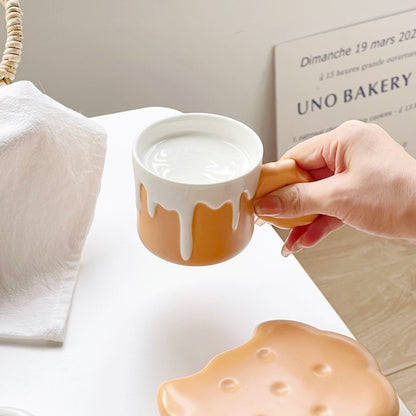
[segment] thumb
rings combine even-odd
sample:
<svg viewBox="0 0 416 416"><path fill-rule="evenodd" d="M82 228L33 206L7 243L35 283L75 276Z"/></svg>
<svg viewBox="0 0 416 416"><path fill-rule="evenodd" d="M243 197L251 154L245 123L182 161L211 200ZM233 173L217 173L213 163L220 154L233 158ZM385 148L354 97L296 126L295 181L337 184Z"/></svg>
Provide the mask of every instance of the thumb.
<svg viewBox="0 0 416 416"><path fill-rule="evenodd" d="M340 193L339 179L334 180L335 176L332 176L318 181L302 183L298 183L280 188L255 201L254 207L256 215L287 218L294 218L307 215L316 214L322 214L332 216L336 216L335 212L338 211L336 202L338 198L336 195Z"/></svg>

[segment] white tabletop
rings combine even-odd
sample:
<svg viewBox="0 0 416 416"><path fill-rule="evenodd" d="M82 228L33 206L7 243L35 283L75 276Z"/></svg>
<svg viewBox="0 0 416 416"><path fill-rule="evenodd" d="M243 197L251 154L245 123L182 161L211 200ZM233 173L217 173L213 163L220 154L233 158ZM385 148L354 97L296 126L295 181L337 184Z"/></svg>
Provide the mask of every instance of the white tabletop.
<svg viewBox="0 0 416 416"><path fill-rule="evenodd" d="M131 160L132 142L140 131L154 120L178 113L174 110L163 108L147 108L94 118L108 131L108 150L101 191L96 210L96 214L84 251L64 345L0 343L0 406L22 408L37 416L157 416L156 394L159 384L169 379L190 374L200 369L215 355L249 340L258 324L269 319L292 319L351 336L349 330L299 264L294 257L284 258L280 256L281 240L269 226L256 227L251 243L243 252L233 259L219 265L204 267L190 267L174 265L159 259L146 250L137 236L134 184ZM410 412L402 405L400 416L410 416Z"/></svg>

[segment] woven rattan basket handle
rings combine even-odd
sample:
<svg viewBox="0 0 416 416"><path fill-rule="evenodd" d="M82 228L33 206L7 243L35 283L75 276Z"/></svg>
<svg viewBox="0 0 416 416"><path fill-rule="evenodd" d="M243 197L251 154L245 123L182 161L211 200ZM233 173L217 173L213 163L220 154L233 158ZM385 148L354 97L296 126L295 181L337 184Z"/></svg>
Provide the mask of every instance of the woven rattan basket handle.
<svg viewBox="0 0 416 416"><path fill-rule="evenodd" d="M0 0L5 9L5 13L7 30L7 36L5 48L0 65L0 86L11 83L14 80L16 71L21 58L21 53L23 36L22 27L22 18L21 20L22 13L19 2L18 0Z"/></svg>

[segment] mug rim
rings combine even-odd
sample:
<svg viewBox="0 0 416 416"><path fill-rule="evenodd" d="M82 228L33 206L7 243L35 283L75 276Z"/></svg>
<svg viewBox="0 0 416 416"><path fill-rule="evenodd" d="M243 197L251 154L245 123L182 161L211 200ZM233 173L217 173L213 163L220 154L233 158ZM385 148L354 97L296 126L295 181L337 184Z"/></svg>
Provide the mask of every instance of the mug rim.
<svg viewBox="0 0 416 416"><path fill-rule="evenodd" d="M133 163L148 175L154 178L171 184L177 186L204 188L209 188L219 186L223 186L238 180L250 174L262 164L264 149L260 138L254 130L245 124L239 121L229 117L211 113L195 112L190 113L183 113L168 117L153 123L148 126L138 134L134 141L133 148ZM210 183L200 183L184 182L178 181L158 175L153 170L149 169L143 161L138 153L138 145L141 138L153 130L164 124L173 122L176 120L197 119L202 117L225 122L233 124L239 128L244 130L252 137L259 154L254 155L255 160L249 162L249 168L237 175L229 179ZM159 142L172 136L167 135L155 141ZM179 133L174 136L179 136Z"/></svg>

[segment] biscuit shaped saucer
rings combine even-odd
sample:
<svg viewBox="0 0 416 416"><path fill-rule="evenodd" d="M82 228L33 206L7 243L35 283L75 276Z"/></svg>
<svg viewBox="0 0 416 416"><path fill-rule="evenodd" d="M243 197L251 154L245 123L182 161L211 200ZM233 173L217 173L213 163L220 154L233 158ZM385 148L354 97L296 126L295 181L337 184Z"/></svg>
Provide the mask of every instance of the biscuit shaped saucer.
<svg viewBox="0 0 416 416"><path fill-rule="evenodd" d="M258 326L252 339L239 347L221 354L212 359L205 368L193 375L166 382L159 388L158 399L159 410L162 416L397 416L399 412L398 398L392 386L380 371L377 363L369 351L356 341L348 337L335 333L323 331L299 322L275 320L262 323Z"/></svg>

